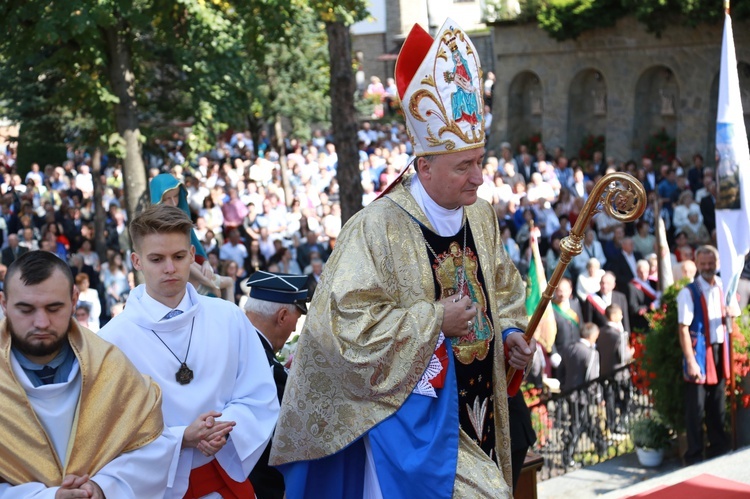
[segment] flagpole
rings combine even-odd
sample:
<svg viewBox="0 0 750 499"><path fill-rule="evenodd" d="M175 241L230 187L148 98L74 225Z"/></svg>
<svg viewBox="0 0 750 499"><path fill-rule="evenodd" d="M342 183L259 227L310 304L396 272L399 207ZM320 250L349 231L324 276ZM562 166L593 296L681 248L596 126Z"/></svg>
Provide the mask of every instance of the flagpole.
<svg viewBox="0 0 750 499"><path fill-rule="evenodd" d="M528 323L524 336L526 343L530 342L572 258L580 254L583 248L583 239L593 217L601 211L618 221L625 223L634 221L641 217L646 208L647 200L646 193L642 183L633 176L623 172L615 172L606 175L596 183L568 236L561 241L560 248L560 259L534 312ZM516 373L516 369L511 366L507 371L506 382L509 387L513 377Z"/></svg>
<svg viewBox="0 0 750 499"><path fill-rule="evenodd" d="M655 195L654 204L654 213L655 217L654 221L657 258L657 277L659 286L659 290L663 293L666 289L665 274L664 275L665 270L663 266L665 260L662 254L662 246L661 235L659 231L659 225L661 217L661 211L659 197Z"/></svg>

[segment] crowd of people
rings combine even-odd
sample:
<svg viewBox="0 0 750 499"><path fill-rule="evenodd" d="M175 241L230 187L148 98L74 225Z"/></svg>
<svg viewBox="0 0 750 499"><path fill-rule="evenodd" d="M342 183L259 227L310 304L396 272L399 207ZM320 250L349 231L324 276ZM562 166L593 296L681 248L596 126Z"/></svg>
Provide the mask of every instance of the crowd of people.
<svg viewBox="0 0 750 499"><path fill-rule="evenodd" d="M388 199L359 214L342 230L336 149L332 136L315 129L311 141L285 140L290 192L282 185L279 155L265 134L233 133L189 163L179 139L161 143L162 154L147 158L152 205L129 222L124 207L124 173L116 162L104 164L102 206L94 206L90 156L72 148L60 166L34 164L22 178L12 148L0 157L1 278L14 287L3 291L3 308L18 325L26 315L72 313L77 320L68 334L72 344L104 352L107 347L78 330L78 323L117 345L137 368L158 382L132 388L145 401L163 397L164 415L140 414L151 426L166 425L165 434L143 436L131 428L140 464L182 448L168 476L177 497L202 497L202 481L213 481L209 493L237 486L236 494L249 494L246 478L261 454L293 479L292 498L339 484L329 477L346 474L367 497L394 497L406 488L419 497L433 480L447 493L509 496L534 435L523 398L515 392L521 376L504 381L508 365L522 371L536 351L539 376L559 379L564 391L611 372L631 359L630 333L648 334L646 314L660 306L655 225L660 216L667 229L673 274L698 283L680 297L680 331L686 362L686 380L699 387L689 393L693 408L718 399L714 388L723 364L715 320L724 313L716 300L715 217L715 174L697 153L691 163L620 160L595 152L591 160L569 157L560 146L549 151L542 142L485 150L485 136L475 132L486 119L478 60L467 36L430 40L430 51L416 52L409 88L386 88L373 79L371 93L384 96L432 92L414 71L421 64L455 86L440 90L451 107L456 150L433 138L428 123L436 112L404 108L406 124L363 121L357 135L364 207L386 193ZM532 239L538 240L548 278L560 259L560 243L578 217L595 183L610 171L626 171L642 182L651 202L641 220L627 225L599 215L586 232L582 252L569 266L552 303L558 332L552 345L525 341L524 277L530 264ZM46 379L37 361L63 367L65 384L90 367L57 343L56 349L23 351L30 363L19 362L34 384L27 393L58 378ZM305 308L295 297L303 288L321 296L312 305L286 391L275 387L266 363L286 382L286 372L274 357ZM419 463L420 478L404 482L399 435L424 432L428 442L439 432L441 448L416 448L405 457ZM83 466L71 479L50 470L46 481L64 480L62 489L99 497ZM95 248L94 214L106 211L106 255L101 259ZM129 448L125 443L112 451L111 490L130 487L116 468L128 464L116 451ZM691 460L699 457L699 418L692 419ZM702 352L692 350L691 335L706 329ZM445 453L446 467L427 469L434 452ZM211 368L222 351L231 353L224 371ZM725 442L720 434L708 432L716 453ZM56 439L48 457L66 455ZM714 403L706 412L711 421L721 420ZM297 285L277 275L306 275ZM144 273L144 285L134 286L135 271ZM698 307L705 283L708 308ZM63 396L74 397L77 385L69 384ZM272 310L257 300L286 304ZM245 307L251 324L231 302ZM361 465L353 475L344 461ZM471 478L478 469L485 477L478 483ZM272 449L267 446L278 417ZM177 360L176 369L158 359ZM122 383L135 383L128 370ZM414 428L413 418L429 423ZM342 232L342 249L334 252ZM271 284L291 289L264 289Z"/></svg>

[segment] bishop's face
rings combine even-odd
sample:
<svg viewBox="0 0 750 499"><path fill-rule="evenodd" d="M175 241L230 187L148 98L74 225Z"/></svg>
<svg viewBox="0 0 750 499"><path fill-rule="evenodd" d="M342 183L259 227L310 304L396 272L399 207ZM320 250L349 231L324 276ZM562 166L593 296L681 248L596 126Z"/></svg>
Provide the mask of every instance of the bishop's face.
<svg viewBox="0 0 750 499"><path fill-rule="evenodd" d="M437 204L446 209L453 209L474 204L477 199L477 189L483 183L482 170L482 163L485 151L483 147L458 152L433 156L429 161L424 158L419 158L417 166L419 173L419 178L426 191Z"/></svg>

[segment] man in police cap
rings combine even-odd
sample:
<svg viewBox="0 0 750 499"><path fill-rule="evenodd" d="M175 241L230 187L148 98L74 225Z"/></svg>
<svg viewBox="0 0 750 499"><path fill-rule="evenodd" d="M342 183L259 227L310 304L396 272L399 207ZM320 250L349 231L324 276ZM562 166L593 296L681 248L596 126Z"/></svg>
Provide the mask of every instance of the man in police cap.
<svg viewBox="0 0 750 499"><path fill-rule="evenodd" d="M249 297L245 305L245 313L255 327L265 351L276 384L279 403L281 403L287 379L287 368L279 362L276 356L295 329L299 318L308 311L306 305L308 293L306 275L294 275L257 271L245 282L250 288ZM270 443L249 477L253 485L258 499L280 499L284 497L284 479L280 472L268 465Z"/></svg>

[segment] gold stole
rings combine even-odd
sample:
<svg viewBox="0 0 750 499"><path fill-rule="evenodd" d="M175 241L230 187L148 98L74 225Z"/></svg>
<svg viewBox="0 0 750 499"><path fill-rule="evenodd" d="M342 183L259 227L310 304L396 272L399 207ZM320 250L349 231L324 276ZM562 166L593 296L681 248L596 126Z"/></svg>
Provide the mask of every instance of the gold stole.
<svg viewBox="0 0 750 499"><path fill-rule="evenodd" d="M51 441L36 415L11 366L11 339L4 319L0 324L0 399L4 400L0 415L0 480L15 485L31 482L40 482L49 487L60 485L66 474L93 475L120 454L140 448L158 438L164 429L161 407L161 393L158 385L145 376L141 375L119 349L79 326L76 321L70 320L68 340L78 360L82 382L81 390L64 462L57 456Z"/></svg>

